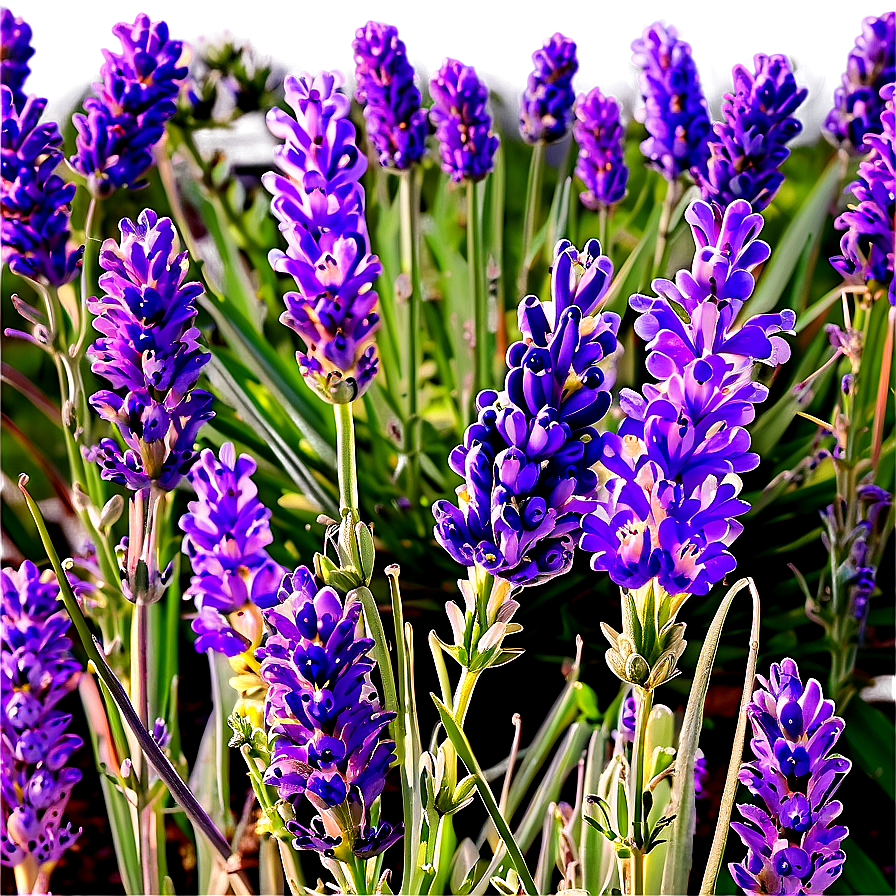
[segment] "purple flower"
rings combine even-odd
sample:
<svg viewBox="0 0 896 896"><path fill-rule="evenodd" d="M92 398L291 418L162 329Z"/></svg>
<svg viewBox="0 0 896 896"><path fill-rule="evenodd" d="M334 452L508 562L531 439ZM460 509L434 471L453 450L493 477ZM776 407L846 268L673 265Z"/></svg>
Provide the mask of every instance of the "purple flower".
<svg viewBox="0 0 896 896"><path fill-rule="evenodd" d="M433 76L430 83L430 89L434 104L430 111L430 119L435 127L442 161L442 169L454 182L483 180L493 168L493 158L499 143L498 137L491 132L491 118L487 112L488 89L478 78L474 69L454 59L446 58L442 66Z"/></svg>
<svg viewBox="0 0 896 896"><path fill-rule="evenodd" d="M629 171L624 161L624 142L625 130L620 121L620 110L615 98L606 98L596 86L586 95L580 96L575 109L576 121L573 128L574 136L579 148L575 172L586 186L586 191L580 194L581 204L592 210L609 207L619 202L625 197Z"/></svg>
<svg viewBox="0 0 896 896"><path fill-rule="evenodd" d="M275 150L275 163L282 173L267 172L262 181L273 196L271 205L288 245L287 251L272 250L268 256L275 271L292 275L299 291L285 294L286 310L279 319L302 337L307 351L297 353L298 365L307 382L326 400L341 403L353 401L365 392L377 371L379 363L373 336L380 323L376 308L378 298L373 286L382 269L377 257L370 253L364 211L364 193L359 181L367 162L355 143L355 128L348 119L349 99L338 91L342 75L323 71L316 76L287 77L284 83L286 100L295 111L296 119L279 109L272 109L266 117L271 134L286 141Z"/></svg>
<svg viewBox="0 0 896 896"><path fill-rule="evenodd" d="M752 380L754 363L780 364L789 358L789 347L777 333L791 330L796 320L792 311L754 316L736 327L735 317L753 292L751 269L769 257L769 246L757 239L764 220L743 201L735 201L724 211L697 200L685 213L698 247L691 270L678 272L675 282L657 278L652 284L660 297L632 296L629 304L639 315L634 332L648 343L647 370L661 382L645 385L642 394L622 389L620 404L627 417L616 432L601 436L601 462L610 475L593 510L583 520L582 548L593 552L592 568L608 572L615 583L636 590L655 577L668 594L704 594L736 566L728 549L743 527L735 518L750 508L738 495L742 484L737 474L756 468L760 458L749 451L750 439L745 427L755 416L754 405L766 399L768 389ZM682 308L688 319L684 321L674 309Z"/></svg>
<svg viewBox="0 0 896 896"><path fill-rule="evenodd" d="M397 28L370 20L364 27L357 30L353 44L357 85L355 97L363 107L368 136L379 155L380 164L386 167L404 170L420 160L425 152L425 140L428 133L427 112L421 108L421 93L415 84L413 68L408 60L404 43L399 39Z"/></svg>
<svg viewBox="0 0 896 896"><path fill-rule="evenodd" d="M710 135L709 113L689 44L678 38L676 29L657 22L645 28L642 37L632 43L633 63L641 69L639 84L646 106L645 124L650 137L641 144L641 151L651 164L669 181L674 181L684 172L694 169L704 172L709 153L707 142Z"/></svg>
<svg viewBox="0 0 896 896"><path fill-rule="evenodd" d="M869 16L862 21L862 31L848 56L846 70L842 77L842 84L834 91L834 106L828 114L821 131L834 143L856 153L866 153L871 148L865 139L867 135L880 133L880 121L883 110L881 91L884 86L896 80L896 46L893 41L896 28L896 13L889 11L878 17Z"/></svg>
<svg viewBox="0 0 896 896"><path fill-rule="evenodd" d="M401 828L382 821L375 827L369 822L369 808L384 789L386 774L394 758L394 744L384 733L395 714L382 711L370 675L375 665L368 655L374 641L356 635L362 605L344 600L334 588L321 585L304 565L284 577L279 592L263 602L263 614L271 633L256 655L261 662L260 675L268 686L264 716L273 741L272 761L265 774L266 783L276 786L280 796L299 810L303 793L319 813L307 827L296 820L287 823L297 849L312 849L345 862L353 855L366 859L383 851L401 837Z"/></svg>
<svg viewBox="0 0 896 896"><path fill-rule="evenodd" d="M101 477L136 490L155 484L170 491L189 470L195 458L194 443L199 427L213 416L211 394L193 388L210 356L199 344L199 330L192 324L197 313L194 301L203 293L199 283L183 283L189 264L186 252L178 253L177 233L171 221L146 208L135 222L125 218L120 222L121 244L109 238L102 246L99 262L105 273L99 278L103 296L88 300L88 309L97 316L93 327L103 335L92 345L92 370L109 381L114 389L125 391L124 397L109 389L93 394L89 401L102 418L117 426L128 448L122 452L115 440L106 437L90 453L89 458L102 464Z"/></svg>
<svg viewBox="0 0 896 896"><path fill-rule="evenodd" d="M733 68L734 93L726 94L722 108L724 120L714 124L713 129L717 139L710 142L710 158L706 170L696 169L692 172L706 200L712 200L724 207L736 199L744 199L758 212L767 208L785 179L778 169L790 153L785 144L801 132L803 125L792 115L808 94L806 88L798 89L787 58L782 55L766 56L758 53L754 58L755 73L750 73L742 64Z"/></svg>
<svg viewBox="0 0 896 896"><path fill-rule="evenodd" d="M29 25L20 17L16 18L8 8L4 7L0 10L0 82L12 92L14 108L21 110L26 100L24 85L30 72L29 61L35 52L31 45L32 31ZM8 118L5 111L2 118Z"/></svg>
<svg viewBox="0 0 896 896"><path fill-rule="evenodd" d="M894 87L891 83L880 92L886 103L880 117L880 133L868 132L865 139L868 154L859 164L858 179L848 186L857 201L835 220L835 228L846 231L840 240L841 254L830 259L833 266L848 282L887 285L890 304L896 304L896 288L894 284L894 246L893 221L896 214L896 170L894 160L896 141L894 134Z"/></svg>
<svg viewBox="0 0 896 896"><path fill-rule="evenodd" d="M575 96L572 86L572 80L578 69L575 42L558 32L554 34L544 46L532 54L534 69L529 75L526 89L521 96L520 119L520 133L524 140L532 145L539 142L552 143L561 140L568 132L573 116L573 107Z"/></svg>
<svg viewBox="0 0 896 896"><path fill-rule="evenodd" d="M175 113L180 84L188 75L187 65L181 64L184 43L169 39L168 25L164 22L152 22L147 15L140 13L133 24L119 23L111 31L121 41L122 53L103 50L105 61L101 69L101 81L93 85L96 96L87 98L83 104L87 115L79 113L72 117L77 132L76 153L71 160L72 167L87 179L92 194L106 197L121 187L137 188L146 185L143 176L153 163L153 148L163 136L165 124Z"/></svg>
<svg viewBox="0 0 896 896"><path fill-rule="evenodd" d="M250 477L257 467L249 455L237 456L231 442L221 447L218 459L210 449L204 449L188 476L198 498L188 504L189 512L180 519L180 527L184 533L184 552L189 556L194 574L184 597L193 599L200 614L191 627L199 635L195 643L197 651L212 649L233 657L248 649L253 639L248 634L255 626L256 606L276 592L286 570L270 558L265 547L273 541L269 525L270 511L258 500L257 490Z"/></svg>
<svg viewBox="0 0 896 896"><path fill-rule="evenodd" d="M62 828L62 817L73 787L81 778L80 770L66 767L71 754L83 744L79 736L65 732L72 716L55 708L59 701L76 686L81 667L71 654L71 642L66 635L70 619L57 601L58 587L54 578L43 579L34 564L26 560L18 570L6 566L0 574L0 676L3 724L0 739L2 810L0 814L0 863L14 867L30 857L47 874L80 833L69 824Z"/></svg>
<svg viewBox="0 0 896 896"><path fill-rule="evenodd" d="M449 466L465 480L457 489L458 506L444 500L434 504L435 538L454 560L521 586L535 585L569 570L583 512L593 507L598 478L591 468L600 458L600 439L594 427L609 409L611 383L604 371L606 360L617 348L618 315L594 312L609 286L613 266L595 239L588 242L581 254L565 239L556 245L552 273L552 302L544 303L529 295L519 306L519 321L524 340L513 344L507 352L508 372L503 393L486 390L477 396L478 418L465 432L464 442L450 453Z"/></svg>
<svg viewBox="0 0 896 896"><path fill-rule="evenodd" d="M844 728L844 721L834 715L834 702L824 699L819 683L811 678L804 687L796 663L789 658L772 665L768 680L757 676L760 685L747 709L754 733L751 746L755 759L741 767L739 779L765 806L737 805L744 821L730 824L749 851L743 862L728 865L735 882L746 894L818 894L823 892L840 874L846 856L840 846L849 830L833 823L842 810L842 804L831 798L851 765L848 759L831 752Z"/></svg>
<svg viewBox="0 0 896 896"><path fill-rule="evenodd" d="M2 93L2 145L0 189L0 210L2 214L2 259L15 274L56 286L69 282L77 272L82 249L69 249L69 204L75 194L75 184L67 184L54 172L62 160L62 138L55 122L38 123L47 101L32 95L18 105L11 90L4 84L0 89Z"/></svg>

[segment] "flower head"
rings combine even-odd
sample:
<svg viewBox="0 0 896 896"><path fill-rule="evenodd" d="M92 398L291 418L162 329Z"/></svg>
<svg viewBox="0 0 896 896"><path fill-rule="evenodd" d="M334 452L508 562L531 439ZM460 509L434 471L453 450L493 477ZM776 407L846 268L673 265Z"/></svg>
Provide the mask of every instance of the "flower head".
<svg viewBox="0 0 896 896"><path fill-rule="evenodd" d="M757 676L759 685L747 710L755 734L750 746L756 759L742 766L739 779L765 806L743 805L737 806L745 822L731 822L749 852L743 862L729 865L733 878L744 893L785 894L822 893L840 874L846 856L840 846L849 830L833 823L842 810L842 804L831 798L852 764L832 751L844 727L844 721L834 715L834 701L824 699L819 683L811 678L804 686L796 663L789 658L772 665L768 679Z"/></svg>
<svg viewBox="0 0 896 896"><path fill-rule="evenodd" d="M2 810L0 814L0 863L14 867L32 856L40 869L48 873L81 832L70 825L62 826L62 817L73 787L82 778L79 769L66 767L72 753L82 745L81 737L65 732L72 716L55 708L59 701L77 685L79 665L71 653L71 642L66 635L69 617L57 601L58 587L54 579L42 577L32 562L26 560L18 570L6 566L0 574L0 691L3 724L0 738Z"/></svg>
<svg viewBox="0 0 896 896"><path fill-rule="evenodd" d="M357 85L355 97L363 107L368 136L379 155L381 166L404 170L420 160L425 152L425 140L428 133L427 113L421 106L421 94L415 83L414 70L407 57L405 45L399 38L397 28L370 20L364 27L357 30L353 44Z"/></svg>
<svg viewBox="0 0 896 896"><path fill-rule="evenodd" d="M367 162L355 143L355 128L348 119L349 99L337 90L341 82L339 73L322 72L316 76L287 77L284 83L286 98L297 117L273 108L266 117L271 134L286 141L275 150L275 163L282 173L268 172L262 181L273 196L271 205L288 245L287 251L271 250L269 257L273 270L293 276L298 291L287 293L281 321L300 335L307 349L296 354L300 369L307 382L326 400L341 403L353 401L367 390L379 367L374 335L380 323L376 308L378 298L373 286L382 269L377 257L370 253L364 211L364 193L359 181Z"/></svg>
<svg viewBox="0 0 896 896"><path fill-rule="evenodd" d="M32 31L29 25L20 17L16 18L8 8L4 7L0 10L0 82L12 92L13 105L17 109L21 109L26 99L24 84L30 72L29 61L35 52L31 45ZM4 112L3 119L8 116Z"/></svg>
<svg viewBox="0 0 896 896"><path fill-rule="evenodd" d="M401 836L401 828L381 821L376 827L369 822L369 808L384 789L386 773L394 757L394 743L385 736L385 729L395 714L382 711L370 677L375 665L368 655L374 642L356 634L361 608L360 602L346 600L332 587L322 586L305 566L284 577L279 591L262 604L265 621L271 630L265 645L256 652L261 662L260 676L268 685L264 716L274 745L272 760L265 774L266 783L276 786L281 797L300 810L303 793L319 813L307 827L296 820L287 823L297 849L313 849L344 861L355 855L365 859L383 851Z"/></svg>
<svg viewBox="0 0 896 896"><path fill-rule="evenodd" d="M625 196L629 172L624 160L624 142L625 130L620 121L620 112L618 104L614 98L604 96L596 86L587 94L579 97L575 110L576 120L573 130L574 136L579 148L576 167L576 173L585 185L586 191L579 195L584 206L592 210L609 207L621 201Z"/></svg>
<svg viewBox="0 0 896 896"><path fill-rule="evenodd" d="M671 182L688 170L704 171L709 153L707 142L710 136L710 121L708 109L689 44L679 38L676 29L658 22L645 29L641 38L634 41L632 45L634 63L641 71L639 82L646 109L645 124L650 137L640 145L642 152L651 164Z"/></svg>
<svg viewBox="0 0 896 896"><path fill-rule="evenodd" d="M429 113L439 142L443 170L456 182L481 180L493 169L493 159L500 140L491 131L492 120L486 109L488 89L478 78L474 69L454 59L446 58L441 68L431 77L430 88L434 103Z"/></svg>
<svg viewBox="0 0 896 896"><path fill-rule="evenodd" d="M218 459L210 449L204 449L188 476L198 498L188 504L189 512L180 519L180 526L184 534L184 552L189 556L194 575L184 598L193 598L200 615L191 626L198 635L195 645L198 651L212 649L233 657L245 651L254 639L248 635L258 611L253 608L276 591L286 571L272 560L265 548L272 540L269 524L270 512L259 500L251 476L257 466L249 455L237 456L231 442L221 446Z"/></svg>
<svg viewBox="0 0 896 896"><path fill-rule="evenodd" d="M532 144L540 142L551 143L562 139L568 131L573 117L573 107L575 96L572 86L572 80L578 69L575 42L559 33L555 33L544 46L532 54L534 69L529 76L526 88L521 97L520 118L520 132L525 141Z"/></svg>
<svg viewBox="0 0 896 896"><path fill-rule="evenodd" d="M72 117L77 132L76 153L70 162L73 168L87 178L92 193L106 197L121 187L137 188L146 184L142 177L153 163L153 148L163 136L165 124L176 112L176 102L181 83L189 72L183 61L183 42L170 39L166 22L153 22L142 12L132 24L122 22L113 27L113 34L121 41L122 53L103 50L105 60L100 72L101 80L93 85L96 95L84 101L85 114L79 113Z"/></svg>

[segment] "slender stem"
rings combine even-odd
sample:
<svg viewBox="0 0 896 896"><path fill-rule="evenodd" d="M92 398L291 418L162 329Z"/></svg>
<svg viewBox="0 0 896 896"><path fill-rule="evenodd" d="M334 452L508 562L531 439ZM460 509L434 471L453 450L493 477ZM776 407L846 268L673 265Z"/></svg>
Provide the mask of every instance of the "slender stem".
<svg viewBox="0 0 896 896"><path fill-rule="evenodd" d="M539 214L545 158L546 146L542 141L535 144L530 162L524 218L520 267L517 284L517 298L521 298L528 293L528 276L534 257L530 259L535 231Z"/></svg>
<svg viewBox="0 0 896 896"><path fill-rule="evenodd" d="M148 683L149 677L149 605L142 597L138 597L134 610L134 643L131 648L136 650L137 659L135 679L133 683L134 701L141 724L148 729L150 722L149 689Z"/></svg>
<svg viewBox="0 0 896 896"><path fill-rule="evenodd" d="M491 373L490 366L487 309L487 298L484 286L483 256L482 237L479 214L479 184L470 180L467 184L467 256L469 276L469 285L472 302L473 341L474 345L473 352L474 363L472 397L489 383Z"/></svg>
<svg viewBox="0 0 896 896"><path fill-rule="evenodd" d="M85 244L81 264L79 307L78 336L77 341L72 351L71 357L79 364L84 353L90 317L87 307L87 299L93 288L94 281L93 266L93 244L99 241L94 238L94 231L98 229L102 214L101 200L97 196L92 196L88 208L85 224Z"/></svg>
<svg viewBox="0 0 896 896"><path fill-rule="evenodd" d="M668 183L659 223L657 239L653 264L653 277L659 276L668 237L671 218L674 208L680 197L682 189L680 184L676 179Z"/></svg>
<svg viewBox="0 0 896 896"><path fill-rule="evenodd" d="M453 715L459 726L463 726L465 718L477 679L480 673L471 671L465 667L457 687L453 703Z"/></svg>
<svg viewBox="0 0 896 896"><path fill-rule="evenodd" d="M608 207L602 204L598 210L598 235L602 253L609 256L609 248L607 240L609 213Z"/></svg>
<svg viewBox="0 0 896 896"><path fill-rule="evenodd" d="M31 894L35 885L38 875L36 860L29 854L23 862L15 866L14 872L17 890L20 895Z"/></svg>
<svg viewBox="0 0 896 896"><path fill-rule="evenodd" d="M639 896L643 893L644 871L644 858L643 847L646 841L646 825L647 819L643 817L643 798L645 765L647 760L645 753L646 732L653 699L652 690L636 687L635 691L637 703L636 720L632 759L632 773L630 778L629 807L631 822L631 838L635 847L632 857L633 869L633 896Z"/></svg>
<svg viewBox="0 0 896 896"><path fill-rule="evenodd" d="M349 513L358 516L358 493L355 440L352 405L348 403L334 404L337 435L337 464L340 506L340 511L343 516Z"/></svg>

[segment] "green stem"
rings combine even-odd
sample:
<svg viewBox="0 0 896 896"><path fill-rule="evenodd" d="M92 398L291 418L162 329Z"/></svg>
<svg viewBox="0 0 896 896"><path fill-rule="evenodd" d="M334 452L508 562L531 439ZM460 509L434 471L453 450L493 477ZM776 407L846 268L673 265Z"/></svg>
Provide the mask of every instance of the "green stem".
<svg viewBox="0 0 896 896"><path fill-rule="evenodd" d="M468 181L467 186L467 255L469 278L469 286L472 302L473 341L474 345L473 353L474 363L472 391L473 397L488 384L491 377L487 309L487 298L484 286L483 254L482 237L479 214L479 184L474 181Z"/></svg>
<svg viewBox="0 0 896 896"><path fill-rule="evenodd" d="M632 858L633 868L633 896L639 896L643 893L644 873L644 857L643 848L647 838L646 819L643 815L643 798L645 766L647 759L645 755L645 746L647 727L653 699L652 690L635 687L637 704L636 717L636 728L634 738L632 761L632 773L630 778L629 805L631 820L630 836L634 846Z"/></svg>
<svg viewBox="0 0 896 896"><path fill-rule="evenodd" d="M334 404L337 435L337 463L340 509L341 515L352 514L357 520L359 516L355 437L354 431L352 403Z"/></svg>
<svg viewBox="0 0 896 896"><path fill-rule="evenodd" d="M659 276L667 242L672 214L675 206L681 195L682 188L677 180L669 181L663 203L658 232L653 263L653 277Z"/></svg>
<svg viewBox="0 0 896 896"><path fill-rule="evenodd" d="M607 206L601 205L598 211L598 236L601 247L602 254L609 256L610 252L607 240L609 215L609 210Z"/></svg>
<svg viewBox="0 0 896 896"><path fill-rule="evenodd" d="M453 702L453 715L459 726L463 726L465 718L477 679L480 673L478 672L472 672L468 669L464 668L461 678L458 684Z"/></svg>
<svg viewBox="0 0 896 896"><path fill-rule="evenodd" d="M94 280L93 264L94 260L93 245L100 242L94 238L94 233L99 227L102 215L101 199L92 195L88 208L85 224L85 244L81 264L80 293L79 300L80 318L78 322L78 337L71 356L78 364L83 356L89 328L88 324L90 317L87 307L87 299L93 288Z"/></svg>
<svg viewBox="0 0 896 896"><path fill-rule="evenodd" d="M519 274L517 284L517 297L521 298L528 293L528 276L534 257L530 258L540 206L545 159L546 145L542 142L538 142L534 146L529 168L522 240L522 244Z"/></svg>

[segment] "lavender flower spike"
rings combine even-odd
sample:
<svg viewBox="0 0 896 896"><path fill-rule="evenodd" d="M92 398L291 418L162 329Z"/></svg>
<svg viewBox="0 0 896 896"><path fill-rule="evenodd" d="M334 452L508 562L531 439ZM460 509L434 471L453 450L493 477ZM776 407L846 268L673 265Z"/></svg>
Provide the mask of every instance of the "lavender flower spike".
<svg viewBox="0 0 896 896"><path fill-rule="evenodd" d="M0 11L0 82L11 91L15 108L21 111L26 99L24 84L30 72L29 61L36 51L31 47L32 29L21 17L17 18L8 8L4 7Z"/></svg>
<svg viewBox="0 0 896 896"><path fill-rule="evenodd" d="M92 370L126 393L122 396L111 390L99 391L89 401L102 418L116 425L128 447L122 452L115 440L106 437L87 454L101 465L101 477L139 491L152 485L169 492L192 467L195 457L194 444L199 428L213 416L211 394L193 387L210 355L199 345L199 330L192 324L197 313L194 302L202 292L199 282L183 283L189 264L187 252L178 252L177 234L171 221L148 209L141 213L136 223L126 218L120 222L121 244L110 238L102 246L99 262L105 272L100 278L101 297L88 300L88 309L97 316L93 326L103 335L92 345Z"/></svg>
<svg viewBox="0 0 896 896"><path fill-rule="evenodd" d="M0 814L0 864L15 867L32 856L40 873L48 874L80 833L69 824L62 828L62 817L73 787L82 778L79 769L66 767L71 754L83 744L81 738L65 731L72 717L54 708L58 701L76 686L81 668L71 653L71 642L65 634L70 624L67 614L57 601L58 587L54 579L42 578L34 564L26 560L18 570L6 566L0 574L0 680L3 725L0 740L2 810Z"/></svg>
<svg viewBox="0 0 896 896"><path fill-rule="evenodd" d="M768 679L756 676L760 685L747 709L755 735L750 744L756 759L742 766L739 778L765 805L737 805L744 822L732 822L731 826L749 850L743 862L728 865L735 882L745 894L821 894L839 877L846 857L840 845L849 830L833 822L842 811L842 804L831 798L851 765L850 761L831 752L845 726L841 718L834 716L834 702L824 699L819 683L811 678L804 686L796 663L789 658L772 665Z"/></svg>
<svg viewBox="0 0 896 896"><path fill-rule="evenodd" d="M822 127L822 132L832 142L856 153L866 153L872 148L866 140L866 135L880 133L880 122L883 109L881 89L896 79L896 43L893 38L896 31L896 13L889 11L878 17L869 16L862 21L862 31L849 54L841 85L834 91L834 106L828 114Z"/></svg>
<svg viewBox="0 0 896 896"><path fill-rule="evenodd" d="M31 95L18 106L10 88L4 84L0 89L2 100L1 151L3 175L0 181L0 211L2 215L2 259L13 273L56 286L72 281L77 272L82 249L70 249L69 205L75 194L75 184L67 184L54 172L63 159L61 135L55 122L38 123L47 101Z"/></svg>
<svg viewBox="0 0 896 896"><path fill-rule="evenodd" d="M785 145L802 131L802 124L792 115L806 97L807 89L798 89L787 58L782 55L767 56L758 53L754 58L755 74L738 64L733 70L734 92L726 95L722 110L724 120L713 125L716 140L710 142L710 158L706 171L695 169L693 173L705 200L712 200L724 207L736 199L743 199L749 202L755 211L763 211L770 203L785 179L778 169L791 152Z"/></svg>
<svg viewBox="0 0 896 896"><path fill-rule="evenodd" d="M376 308L378 297L372 286L382 270L378 258L370 253L364 211L364 192L359 182L367 161L356 145L355 128L348 119L349 99L337 90L342 80L338 73L322 72L317 75L288 76L284 82L286 100L295 112L295 119L280 109L272 109L266 118L272 135L286 141L275 150L275 163L282 173L267 172L261 180L273 196L271 205L288 245L286 252L274 249L268 254L273 269L293 276L298 291L285 294L286 310L279 319L302 337L307 350L296 353L300 369L308 384L325 400L337 403L352 402L366 391L377 371L379 363L373 336L380 323Z"/></svg>
<svg viewBox="0 0 896 896"><path fill-rule="evenodd" d="M370 21L364 27L357 30L353 44L357 85L356 98L363 107L368 136L379 156L380 164L388 168L403 170L420 161L425 152L425 140L428 133L427 112L421 108L421 93L415 84L414 70L407 58L406 49L394 26Z"/></svg>
<svg viewBox="0 0 896 896"><path fill-rule="evenodd" d="M121 41L122 53L103 50L105 61L101 69L101 80L93 85L96 96L87 98L84 103L86 115L79 113L72 117L77 132L76 153L71 160L72 168L87 178L91 194L104 197L123 187L134 189L146 185L143 176L153 163L153 148L163 136L165 124L174 114L181 83L189 71L183 61L184 43L169 39L168 25L164 22L153 22L142 12L132 24L122 22L113 27L113 34Z"/></svg>
<svg viewBox="0 0 896 896"><path fill-rule="evenodd" d="M587 94L579 97L575 108L576 121L573 128L574 136L579 148L575 172L585 185L586 191L580 194L580 200L587 209L596 210L613 206L625 197L629 171L624 161L624 142L625 130L620 121L619 105L613 97L605 97L596 86Z"/></svg>
<svg viewBox="0 0 896 896"><path fill-rule="evenodd" d="M257 490L250 477L256 468L254 460L246 454L237 457L232 443L224 443L217 459L211 450L204 449L188 477L196 491L197 499L189 503L189 512L180 519L180 527L184 533L184 551L190 558L194 574L184 598L194 598L199 615L191 625L198 636L195 643L197 651L211 649L232 657L243 652L261 638L261 618L257 607L259 600L275 592L286 571L270 558L265 548L272 540L269 523L270 512L258 499Z"/></svg>
<svg viewBox="0 0 896 896"><path fill-rule="evenodd" d="M478 78L474 69L454 59L446 58L442 66L431 78L430 88L434 103L430 111L430 118L436 128L436 135L439 140L443 171L455 182L483 180L493 168L493 158L500 140L491 131L491 118L486 110L488 89Z"/></svg>
<svg viewBox="0 0 896 896"><path fill-rule="evenodd" d="M645 124L650 137L641 144L641 150L652 166L658 169L668 181L675 181L681 174L690 170L705 171L709 151L707 143L710 136L710 117L689 43L679 39L676 29L658 22L644 29L643 36L632 43L634 64L641 69L639 81L641 93L646 105Z"/></svg>
<svg viewBox="0 0 896 896"><path fill-rule="evenodd" d="M298 819L287 822L296 849L311 849L344 862L378 855L401 837L401 827L382 821L376 827L370 823L370 807L384 790L386 774L394 758L394 743L383 734L395 713L383 712L370 676L375 664L368 655L374 642L355 633L362 608L359 602L346 600L332 587L322 586L305 566L284 577L279 592L263 603L263 614L271 632L264 646L257 651L262 679L269 685L265 705L265 718L273 745L272 761L265 774L265 783L276 786L280 796L300 811L303 793L319 813L306 828Z"/></svg>
<svg viewBox="0 0 896 896"><path fill-rule="evenodd" d="M573 107L575 96L572 86L572 79L578 69L575 42L556 32L544 46L532 54L534 69L529 76L526 89L521 96L520 121L520 134L527 143L534 144L539 142L552 143L561 140L568 132L573 116Z"/></svg>

